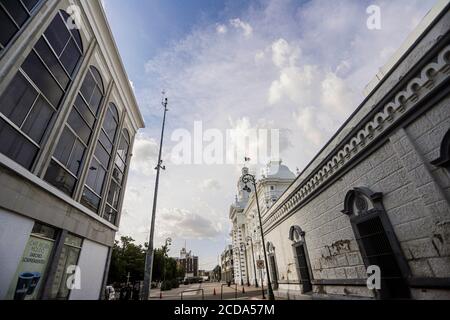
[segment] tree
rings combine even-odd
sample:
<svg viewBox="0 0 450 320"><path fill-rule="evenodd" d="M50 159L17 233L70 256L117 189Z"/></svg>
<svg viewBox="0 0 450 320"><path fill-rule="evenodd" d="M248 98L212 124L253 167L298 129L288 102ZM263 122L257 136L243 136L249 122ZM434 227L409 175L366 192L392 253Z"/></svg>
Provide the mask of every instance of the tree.
<svg viewBox="0 0 450 320"><path fill-rule="evenodd" d="M125 283L127 280L128 272L130 275L129 282L142 280L144 275L145 255L146 250L145 246L134 244L135 240L130 237L121 237L120 241L115 241L111 257L111 261L108 280L109 283Z"/></svg>

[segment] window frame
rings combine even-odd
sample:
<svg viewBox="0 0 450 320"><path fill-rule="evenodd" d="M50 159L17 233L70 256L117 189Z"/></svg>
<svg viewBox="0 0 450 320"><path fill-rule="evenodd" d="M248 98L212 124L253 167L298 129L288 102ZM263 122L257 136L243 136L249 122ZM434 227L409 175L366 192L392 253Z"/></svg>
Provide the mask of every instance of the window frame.
<svg viewBox="0 0 450 320"><path fill-rule="evenodd" d="M50 23L34 44L33 48L29 51L21 65L1 95L3 97L9 87L17 77L22 77L25 81L27 86L37 92L33 102L29 107L24 118L19 126L17 125L0 111L0 118L13 129L15 133L24 138L28 142L32 144L37 150L31 164L26 169L30 171L34 170L34 167L41 151L47 140L52 127L60 109L63 104L65 97L70 90L70 87L79 72L79 68L84 56L83 48L80 48L72 32L66 27L69 36L66 45L72 40L76 43L79 56L75 67L71 75L69 74L60 58L65 49L64 48L60 56L57 55L50 42L45 35L51 23L58 17L64 22L62 10L58 10L56 14L53 15ZM54 81L63 94L56 106L51 102L49 97L45 94L31 78L25 70L24 65L32 55L36 55L45 70ZM41 98L51 109L52 113L48 121L47 127L43 131L39 142L33 140L33 138L23 130L24 127L31 115ZM39 53L37 47L40 40L43 40L48 49L53 55L57 62L69 80L67 84L66 88L63 87ZM44 2L40 0L34 7L32 11L35 11L38 6ZM25 5L20 0L20 4L27 10ZM16 158L11 160L16 162Z"/></svg>
<svg viewBox="0 0 450 320"><path fill-rule="evenodd" d="M0 1L0 8L14 25L17 29L13 36L9 39L5 46L0 42L0 59L3 55L12 44L26 28L30 22L31 18L38 12L40 7L46 2L42 0L38 0L31 10L27 8L27 7L21 0L17 0L28 15L27 19L26 19L21 27L11 15L7 8L6 9Z"/></svg>

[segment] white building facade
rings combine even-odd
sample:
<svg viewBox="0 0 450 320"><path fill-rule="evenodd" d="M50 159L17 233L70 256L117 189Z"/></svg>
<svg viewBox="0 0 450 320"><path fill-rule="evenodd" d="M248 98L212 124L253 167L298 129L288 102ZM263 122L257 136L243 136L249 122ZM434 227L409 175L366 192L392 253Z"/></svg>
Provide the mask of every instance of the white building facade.
<svg viewBox="0 0 450 320"><path fill-rule="evenodd" d="M450 13L448 1L440 1L418 28L424 32L416 34L414 40L384 72L384 77L371 87L372 91L334 136L266 213L263 224L266 243L277 273L272 281L277 282L276 296L292 299L302 296L378 299L450 299L450 24ZM367 285L368 271L373 265L380 268L381 289L372 289Z"/></svg>
<svg viewBox="0 0 450 320"><path fill-rule="evenodd" d="M253 186L248 185L252 192L244 191L245 185L242 181L242 177L250 172L245 166L242 170L242 175L239 179L237 185L237 194L235 202L231 205L229 217L232 223L232 232L231 230L234 268L234 281L238 284L243 284L260 285L263 280L266 285L266 273L265 269L257 269L257 260L264 260L257 208ZM296 176L280 161L271 161L262 173L260 179L257 184L260 209L262 218L265 218L267 212L293 181Z"/></svg>
<svg viewBox="0 0 450 320"><path fill-rule="evenodd" d="M144 123L109 27L100 0L12 0L0 2L0 267L0 299L100 299L105 285L114 238L120 221L122 204L135 133Z"/></svg>

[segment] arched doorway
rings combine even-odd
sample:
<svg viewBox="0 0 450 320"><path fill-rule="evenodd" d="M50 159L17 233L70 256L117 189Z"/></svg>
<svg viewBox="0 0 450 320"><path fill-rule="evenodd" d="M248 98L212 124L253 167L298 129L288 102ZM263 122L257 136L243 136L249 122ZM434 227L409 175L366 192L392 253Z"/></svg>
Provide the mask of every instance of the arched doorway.
<svg viewBox="0 0 450 320"><path fill-rule="evenodd" d="M267 245L267 251L269 263L270 270L270 274L273 288L274 290L278 289L279 284L278 283L278 274L276 260L275 253L275 249L274 245L270 242L268 242Z"/></svg>
<svg viewBox="0 0 450 320"><path fill-rule="evenodd" d="M311 274L312 276L305 240L305 234L299 226L291 226L289 234L289 238L293 243L292 245L293 249L295 262L299 280L302 285L302 293L307 293L312 291Z"/></svg>
<svg viewBox="0 0 450 320"><path fill-rule="evenodd" d="M381 289L377 291L377 297L381 299L394 299L409 298L410 294L406 279L409 274L409 269L397 240L393 229L382 203L382 194L373 192L367 188L355 188L347 193L345 200L345 207L342 212L350 217L350 221L366 268L373 265L378 266L381 272Z"/></svg>

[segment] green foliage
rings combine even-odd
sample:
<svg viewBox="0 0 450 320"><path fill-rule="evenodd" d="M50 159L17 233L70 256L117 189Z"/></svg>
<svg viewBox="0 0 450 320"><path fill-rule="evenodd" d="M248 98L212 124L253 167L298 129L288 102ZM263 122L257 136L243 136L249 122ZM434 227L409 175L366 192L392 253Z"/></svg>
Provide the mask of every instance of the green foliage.
<svg viewBox="0 0 450 320"><path fill-rule="evenodd" d="M109 274L108 283L126 283L128 273L130 273L130 282L142 280L144 275L145 256L146 246L133 244L135 240L130 237L121 237L120 241L115 241L112 253Z"/></svg>
<svg viewBox="0 0 450 320"><path fill-rule="evenodd" d="M108 283L126 283L128 272L130 273L130 282L143 280L144 276L145 256L148 245L146 243L144 246L134 244L135 240L130 237L121 237L120 241L115 241L112 253L111 260ZM167 244L159 248L154 250L154 255L152 275L152 281L158 281L167 280L167 287L176 288L178 285L177 277L184 277L184 270L180 270L175 259L168 257L169 248Z"/></svg>

